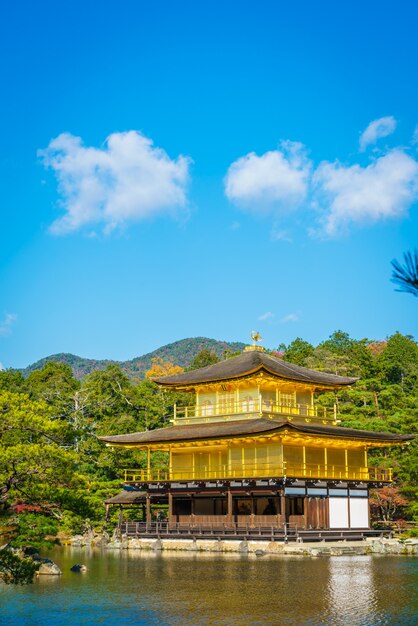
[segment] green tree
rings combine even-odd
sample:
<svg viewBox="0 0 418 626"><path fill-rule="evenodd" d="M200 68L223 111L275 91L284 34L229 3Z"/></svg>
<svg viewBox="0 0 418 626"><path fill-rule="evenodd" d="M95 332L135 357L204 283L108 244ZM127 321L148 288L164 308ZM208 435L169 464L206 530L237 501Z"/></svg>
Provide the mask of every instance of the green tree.
<svg viewBox="0 0 418 626"><path fill-rule="evenodd" d="M31 398L37 400L44 401L47 405L53 409L53 413L56 418L70 420L71 416L74 411L74 398L76 393L79 388L79 383L74 377L70 366L66 364L52 361L46 364L42 369L33 371L28 377L26 382Z"/></svg>
<svg viewBox="0 0 418 626"><path fill-rule="evenodd" d="M0 391L8 391L18 393L26 392L26 382L24 378L19 370L7 369L5 370L0 370Z"/></svg>
<svg viewBox="0 0 418 626"><path fill-rule="evenodd" d="M52 547L53 543L49 538L56 535L58 531L58 527L57 520L47 515L36 513L25 512L17 515L18 527L18 533L11 543L14 547L25 547L29 546L37 549L48 548Z"/></svg>
<svg viewBox="0 0 418 626"><path fill-rule="evenodd" d="M282 344L279 347L279 351L284 350L283 360L293 363L297 365L306 367L306 363L308 358L313 356L314 352L314 346L308 342L298 337L288 345Z"/></svg>
<svg viewBox="0 0 418 626"><path fill-rule="evenodd" d="M205 367L220 362L220 359L214 351L207 349L202 349L194 358L191 362L189 367L185 371L190 371Z"/></svg>
<svg viewBox="0 0 418 626"><path fill-rule="evenodd" d="M19 556L17 553L9 549L0 549L0 578L7 584L23 584L32 583L36 571L39 569L40 563L36 563L33 559Z"/></svg>
<svg viewBox="0 0 418 626"><path fill-rule="evenodd" d="M14 394L3 390L0 394L0 412L2 416L0 427L0 503L6 502L12 494L18 494L29 497L32 489L40 483L55 484L70 484L74 468L74 455L60 447L65 430L61 423L52 419L52 410L43 402L32 401L26 394Z"/></svg>
<svg viewBox="0 0 418 626"><path fill-rule="evenodd" d="M417 389L418 381L418 346L411 335L405 335L398 332L388 338L385 349L378 357L377 361L384 381L388 383L401 385L402 389L410 391Z"/></svg>

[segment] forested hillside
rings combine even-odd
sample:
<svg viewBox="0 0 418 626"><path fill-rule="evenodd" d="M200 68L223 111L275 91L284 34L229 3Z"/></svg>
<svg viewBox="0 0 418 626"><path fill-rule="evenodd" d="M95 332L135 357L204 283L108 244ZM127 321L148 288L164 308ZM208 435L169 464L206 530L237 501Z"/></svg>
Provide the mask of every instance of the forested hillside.
<svg viewBox="0 0 418 626"><path fill-rule="evenodd" d="M16 370L0 371L1 446L0 451L0 510L4 524L17 524L19 529L18 541L24 542L32 532L31 542L58 531L71 533L83 531L87 520L94 525L103 524L103 499L116 493L120 487L124 468L143 467L146 461L144 452L107 448L98 441L97 435L127 433L169 425L174 403L193 404L193 397L159 389L149 378L133 380L116 364L108 364L104 369L93 371L80 380L75 376L69 364L48 361L41 369L32 370L26 378ZM319 404L331 407L336 401L341 424L355 428L403 433L418 432L418 346L413 338L396 333L385 341L354 340L339 330L316 347L299 338L288 345L279 345L276 353L286 360L318 370L360 377L354 388L320 395ZM383 449L372 455L372 463L395 468L395 487L386 497L388 515L418 520L417 493L418 447L415 442L407 446ZM176 354L181 355L184 344L179 342L166 347L163 357L149 359L150 374L177 372L183 360L168 362L168 355L181 348ZM220 360L214 352L204 348L188 365L191 369ZM167 462L166 455L153 456L155 467L164 467ZM208 344L203 340L192 340L194 349ZM215 342L218 349L232 345ZM382 520L385 514L376 509Z"/></svg>
<svg viewBox="0 0 418 626"><path fill-rule="evenodd" d="M112 364L116 365L131 378L143 378L146 371L150 369L153 358L161 358L172 362L182 367L188 367L195 356L204 349L214 352L220 358L224 358L224 353L240 351L244 348L245 344L238 342L228 342L202 337L183 339L163 346L154 351L127 361L118 361L89 359L66 353L61 353L48 356L21 370L24 377L36 370L42 369L49 362L63 363L69 365L76 379L81 379L92 371L101 370Z"/></svg>

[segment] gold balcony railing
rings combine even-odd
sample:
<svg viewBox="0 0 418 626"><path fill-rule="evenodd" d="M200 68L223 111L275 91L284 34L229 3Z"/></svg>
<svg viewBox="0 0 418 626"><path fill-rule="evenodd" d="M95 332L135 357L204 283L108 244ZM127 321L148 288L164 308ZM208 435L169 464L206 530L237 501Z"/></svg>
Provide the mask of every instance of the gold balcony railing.
<svg viewBox="0 0 418 626"><path fill-rule="evenodd" d="M182 407L174 406L174 423L185 423L210 421L217 416L233 417L235 420L239 416L250 414L267 414L273 416L285 416L288 418L299 417L311 421L320 421L335 422L337 417L336 412L336 407L328 408L316 405L295 403L279 404L263 398L256 398L233 402L224 402L209 404L205 404Z"/></svg>
<svg viewBox="0 0 418 626"><path fill-rule="evenodd" d="M236 466L232 465L204 466L198 469L182 468L172 470L156 469L137 469L124 471L124 479L126 483L184 481L230 479L265 478L270 477L281 477L304 478L388 482L392 482L392 469L383 468L312 464L298 464L287 462L280 464L241 464Z"/></svg>

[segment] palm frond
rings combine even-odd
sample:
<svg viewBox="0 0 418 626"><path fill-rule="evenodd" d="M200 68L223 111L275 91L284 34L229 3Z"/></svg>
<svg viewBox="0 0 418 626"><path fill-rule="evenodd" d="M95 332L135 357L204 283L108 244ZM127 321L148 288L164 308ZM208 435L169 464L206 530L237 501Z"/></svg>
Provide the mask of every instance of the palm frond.
<svg viewBox="0 0 418 626"><path fill-rule="evenodd" d="M395 291L410 293L418 298L418 251L416 248L413 253L409 251L404 254L404 263L402 264L396 259L391 262L393 269L391 281L401 287Z"/></svg>

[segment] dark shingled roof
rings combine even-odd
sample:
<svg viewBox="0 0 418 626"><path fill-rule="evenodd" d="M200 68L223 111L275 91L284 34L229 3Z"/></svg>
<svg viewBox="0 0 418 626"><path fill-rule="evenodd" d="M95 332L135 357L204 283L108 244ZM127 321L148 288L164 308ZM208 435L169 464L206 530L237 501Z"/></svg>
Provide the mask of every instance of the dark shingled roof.
<svg viewBox="0 0 418 626"><path fill-rule="evenodd" d="M290 363L259 350L248 350L237 356L206 367L172 376L155 378L154 381L162 386L173 387L193 386L195 384L223 381L240 378L262 371L286 380L309 383L327 387L338 387L353 384L358 378L340 376L312 370Z"/></svg>
<svg viewBox="0 0 418 626"><path fill-rule="evenodd" d="M130 491L124 490L114 496L109 498L105 500L105 504L139 504L145 501L146 491Z"/></svg>
<svg viewBox="0 0 418 626"><path fill-rule="evenodd" d="M193 441L224 438L229 438L271 433L286 429L297 431L303 433L324 436L332 436L353 439L366 439L372 441L394 443L400 443L413 439L416 435L403 435L360 430L330 425L281 421L263 418L232 421L203 423L188 425L178 425L154 430L122 435L98 437L101 441L114 445L135 444L143 445L161 443L167 443L183 441Z"/></svg>

